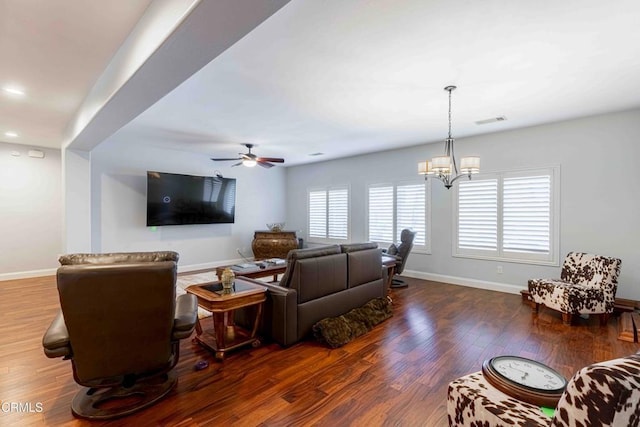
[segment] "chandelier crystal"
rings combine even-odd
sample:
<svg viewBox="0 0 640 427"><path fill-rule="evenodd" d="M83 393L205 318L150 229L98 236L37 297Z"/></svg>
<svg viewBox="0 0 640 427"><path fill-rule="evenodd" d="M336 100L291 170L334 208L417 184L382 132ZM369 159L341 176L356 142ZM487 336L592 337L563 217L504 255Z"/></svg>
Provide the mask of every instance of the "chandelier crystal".
<svg viewBox="0 0 640 427"><path fill-rule="evenodd" d="M472 175L480 172L480 158L477 156L462 157L459 170L456 161L454 151L454 139L451 132L451 97L452 91L456 89L456 86L448 86L443 89L449 92L448 127L448 136L445 140L445 152L443 156L434 157L429 161L422 162L418 163L418 173L425 176L425 178L434 177L440 180L444 183L445 188L449 189L455 181L462 177L467 176L470 180Z"/></svg>

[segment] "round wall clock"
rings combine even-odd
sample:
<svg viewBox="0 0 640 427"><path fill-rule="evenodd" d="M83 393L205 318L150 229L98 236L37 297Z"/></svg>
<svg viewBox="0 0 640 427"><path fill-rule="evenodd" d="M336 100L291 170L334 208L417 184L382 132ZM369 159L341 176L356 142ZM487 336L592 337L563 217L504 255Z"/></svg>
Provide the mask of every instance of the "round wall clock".
<svg viewBox="0 0 640 427"><path fill-rule="evenodd" d="M554 408L556 406L566 387L567 381L561 374L549 367L539 362L529 359L516 356L499 356L484 361L482 368L483 375L489 383L504 393L523 401L536 405Z"/></svg>

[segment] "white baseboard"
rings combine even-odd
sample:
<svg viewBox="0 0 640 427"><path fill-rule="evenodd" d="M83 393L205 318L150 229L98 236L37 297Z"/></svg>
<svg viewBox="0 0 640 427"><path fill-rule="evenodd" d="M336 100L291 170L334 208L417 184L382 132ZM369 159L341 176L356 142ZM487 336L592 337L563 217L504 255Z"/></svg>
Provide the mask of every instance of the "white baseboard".
<svg viewBox="0 0 640 427"><path fill-rule="evenodd" d="M409 277L452 284L456 285L489 290L513 294L519 294L521 290L526 288L520 286L509 284L494 282L480 280L461 277L444 275L408 270L404 270L402 275Z"/></svg>
<svg viewBox="0 0 640 427"><path fill-rule="evenodd" d="M47 276L52 276L56 274L56 267L51 269L46 269L26 271L8 273L4 273L0 274L0 281L15 280L20 279L40 277Z"/></svg>

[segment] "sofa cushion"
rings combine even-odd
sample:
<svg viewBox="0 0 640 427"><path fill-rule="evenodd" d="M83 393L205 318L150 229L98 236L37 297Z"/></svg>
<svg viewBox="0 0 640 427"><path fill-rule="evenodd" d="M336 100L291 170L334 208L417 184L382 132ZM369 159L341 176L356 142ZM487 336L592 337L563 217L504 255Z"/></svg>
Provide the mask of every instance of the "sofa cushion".
<svg viewBox="0 0 640 427"><path fill-rule="evenodd" d="M311 248L292 250L287 254L287 266L284 274L280 281L280 286L287 288L290 286L292 276L291 275L294 269L294 265L298 260L341 253L340 246L336 245L329 245L327 246L323 246Z"/></svg>
<svg viewBox="0 0 640 427"><path fill-rule="evenodd" d="M366 242L364 243L358 243L344 244L340 245L341 251L344 253L348 253L352 252L365 250L370 249L375 249L379 248L377 243L370 242Z"/></svg>
<svg viewBox="0 0 640 427"><path fill-rule="evenodd" d="M293 270L290 274L289 288L296 289L298 293L298 303L302 303L347 289L347 273L346 254L331 255L302 259L298 259L294 265Z"/></svg>
<svg viewBox="0 0 640 427"><path fill-rule="evenodd" d="M364 284L382 278L382 264L381 251L376 248L347 253L347 263L348 285L350 288Z"/></svg>

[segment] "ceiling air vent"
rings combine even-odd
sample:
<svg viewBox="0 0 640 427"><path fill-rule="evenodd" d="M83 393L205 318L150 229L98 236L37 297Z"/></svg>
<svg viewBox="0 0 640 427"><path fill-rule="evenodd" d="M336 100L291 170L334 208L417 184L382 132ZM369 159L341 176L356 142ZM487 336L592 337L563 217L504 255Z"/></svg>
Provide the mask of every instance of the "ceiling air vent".
<svg viewBox="0 0 640 427"><path fill-rule="evenodd" d="M481 120L474 122L478 125L482 125L497 122L505 121L507 120L505 116L498 116L498 117Z"/></svg>

